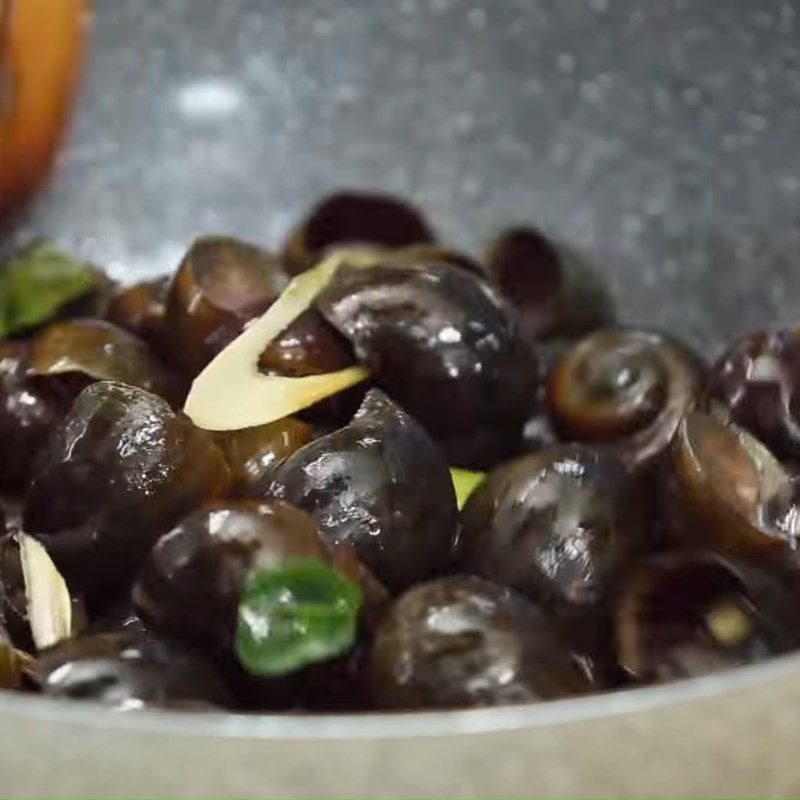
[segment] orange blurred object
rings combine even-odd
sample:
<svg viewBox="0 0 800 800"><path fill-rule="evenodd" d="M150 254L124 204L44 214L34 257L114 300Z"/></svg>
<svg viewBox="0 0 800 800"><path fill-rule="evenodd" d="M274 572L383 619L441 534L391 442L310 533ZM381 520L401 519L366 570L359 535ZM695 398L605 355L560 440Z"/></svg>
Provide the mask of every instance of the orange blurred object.
<svg viewBox="0 0 800 800"><path fill-rule="evenodd" d="M86 40L88 9L86 0L0 0L0 214L7 213L24 200L47 176L66 125L81 69Z"/></svg>

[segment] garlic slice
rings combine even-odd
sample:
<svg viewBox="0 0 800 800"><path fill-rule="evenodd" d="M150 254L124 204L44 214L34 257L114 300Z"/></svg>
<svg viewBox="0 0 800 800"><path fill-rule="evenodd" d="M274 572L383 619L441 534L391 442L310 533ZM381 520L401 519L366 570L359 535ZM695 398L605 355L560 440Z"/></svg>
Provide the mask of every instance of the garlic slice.
<svg viewBox="0 0 800 800"><path fill-rule="evenodd" d="M28 610L29 623L35 645L40 650L51 646L71 635L72 623L72 604L66 583L43 546L35 538L22 534L20 538L20 556L23 573Z"/></svg>
<svg viewBox="0 0 800 800"><path fill-rule="evenodd" d="M265 424L283 418L362 381L369 375L363 367L355 366L330 373L297 378L265 375L258 371L258 359L265 347L302 313L327 286L341 265L368 266L376 262L375 252L348 249L335 251L316 266L294 278L273 305L209 363L194 381L184 407L184 412L201 428L215 431L236 430Z"/></svg>

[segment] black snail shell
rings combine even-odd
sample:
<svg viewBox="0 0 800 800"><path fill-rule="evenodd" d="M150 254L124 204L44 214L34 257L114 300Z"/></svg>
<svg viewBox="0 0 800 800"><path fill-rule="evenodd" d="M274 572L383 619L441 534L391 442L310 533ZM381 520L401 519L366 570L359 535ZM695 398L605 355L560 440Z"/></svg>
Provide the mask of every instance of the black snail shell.
<svg viewBox="0 0 800 800"><path fill-rule="evenodd" d="M6 342L0 345L0 447L5 455L0 461L0 489L6 492L19 492L27 483L37 456L47 439L53 427L63 418L69 407L69 400L52 394L46 388L29 380L27 374L28 343Z"/></svg>
<svg viewBox="0 0 800 800"><path fill-rule="evenodd" d="M617 455L630 467L649 466L669 446L682 419L695 405L701 385L702 373L699 360L683 346L655 333L633 330L596 331L581 340L558 361L551 374L548 386L549 404L557 427L564 438L594 442Z"/></svg>
<svg viewBox="0 0 800 800"><path fill-rule="evenodd" d="M371 390L351 423L339 430L311 442L291 455L275 469L257 494L283 499L307 511L315 519L327 541L352 543L362 561L390 588L399 589L438 572L448 563L456 530L457 515L454 491L447 464L441 451L418 424L379 390Z"/></svg>
<svg viewBox="0 0 800 800"><path fill-rule="evenodd" d="M555 446L515 460L493 470L471 496L462 511L459 557L460 567L525 593L564 620L583 622L601 613L626 570L648 545L645 509L639 484L615 457L580 444Z"/></svg>
<svg viewBox="0 0 800 800"><path fill-rule="evenodd" d="M37 659L34 681L41 692L54 697L93 700L127 712L153 707L198 710L231 706L231 701L227 691L213 667L193 652L145 633L108 633L68 639L45 651Z"/></svg>
<svg viewBox="0 0 800 800"><path fill-rule="evenodd" d="M262 352L259 359L259 370L265 374L300 377L330 373L352 366L356 363L354 354L349 342L312 307L302 313L279 334ZM314 423L336 427L345 423L354 413L364 396L366 386L362 383L327 398L300 412L300 417Z"/></svg>
<svg viewBox="0 0 800 800"><path fill-rule="evenodd" d="M111 297L104 315L107 320L127 330L150 344L156 352L162 353L167 346L166 301L170 282L168 276L137 283L119 289Z"/></svg>
<svg viewBox="0 0 800 800"><path fill-rule="evenodd" d="M398 264L406 263L410 264L419 263L442 264L460 267L482 278L490 277L487 268L480 262L463 252L438 244L437 243L413 245L387 251L384 260L391 263Z"/></svg>
<svg viewBox="0 0 800 800"><path fill-rule="evenodd" d="M545 616L534 604L510 590L473 576L451 576L414 586L394 602L378 630L369 659L369 683L374 702L381 707L392 709L452 708L535 702L583 693L590 687L564 642Z"/></svg>
<svg viewBox="0 0 800 800"><path fill-rule="evenodd" d="M618 600L616 619L617 652L620 664L636 680L657 682L706 674L730 667L762 660L800 645L800 630L797 625L800 597L774 574L706 552L680 551L654 557L639 566L629 579Z"/></svg>
<svg viewBox="0 0 800 800"><path fill-rule="evenodd" d="M260 482L268 472L287 457L312 439L313 430L310 425L294 417L289 416L264 425L230 431L216 432L214 436L215 441L222 452L230 470L234 492L243 493Z"/></svg>
<svg viewBox="0 0 800 800"><path fill-rule="evenodd" d="M525 336L531 341L561 336L576 336L611 323L614 315L611 301L598 278L590 268L573 254L556 247L543 233L532 227L515 227L500 233L489 245L485 258L487 269L505 295L518 311Z"/></svg>
<svg viewBox="0 0 800 800"><path fill-rule="evenodd" d="M284 261L290 274L297 274L309 268L333 247L348 245L375 245L388 248L399 248L432 242L434 237L427 223L418 211L404 201L388 195L351 191L342 191L321 200L291 233L284 247Z"/></svg>
<svg viewBox="0 0 800 800"><path fill-rule="evenodd" d="M133 592L136 608L146 622L169 635L217 654L233 654L237 610L241 592L250 573L254 568L276 568L289 559L313 558L325 559L326 553L316 527L307 514L285 503L238 500L220 502L202 507L188 515L158 541L149 554L143 566Z"/></svg>
<svg viewBox="0 0 800 800"><path fill-rule="evenodd" d="M376 383L422 424L443 446L452 464L484 468L517 446L540 381L537 359L521 335L514 313L491 284L461 268L442 264L384 264L367 268L343 267L316 303L328 321L353 343L358 360L370 369Z"/></svg>
<svg viewBox="0 0 800 800"><path fill-rule="evenodd" d="M732 424L725 425L715 416L693 411L681 425L673 447L671 464L672 502L667 510L672 519L671 535L681 544L703 547L776 568L797 569L800 565L797 553L800 536L800 484L797 478L786 472L771 452L747 431Z"/></svg>
<svg viewBox="0 0 800 800"><path fill-rule="evenodd" d="M185 255L170 285L166 301L166 321L171 358L190 376L197 375L211 359L240 334L248 322L263 313L282 291L287 279L277 259L251 244L228 237L202 237L194 242Z"/></svg>
<svg viewBox="0 0 800 800"><path fill-rule="evenodd" d="M13 533L4 533L0 537L0 625L6 632L11 641L18 647L28 650L34 648L27 616L27 602L21 561L19 544Z"/></svg>
<svg viewBox="0 0 800 800"><path fill-rule="evenodd" d="M800 346L800 333L793 329L755 332L739 340L717 360L711 369L706 391L706 405L721 417L749 430L779 457L792 460L800 460Z"/></svg>
<svg viewBox="0 0 800 800"><path fill-rule="evenodd" d="M52 323L36 334L32 339L27 361L30 381L48 388L51 394L60 396L71 403L80 391L89 383L99 380L117 381L141 388L159 395L174 405L178 405L184 393L183 381L169 371L151 351L147 343L128 331L110 322L96 319L76 319Z"/></svg>
<svg viewBox="0 0 800 800"><path fill-rule="evenodd" d="M88 595L93 602L120 595L154 542L182 516L204 500L226 492L230 481L228 467L209 434L195 427L187 418L172 411L164 399L132 386L104 381L92 384L79 395L66 419L54 430L42 452L24 504L23 530L41 540L74 591Z"/></svg>

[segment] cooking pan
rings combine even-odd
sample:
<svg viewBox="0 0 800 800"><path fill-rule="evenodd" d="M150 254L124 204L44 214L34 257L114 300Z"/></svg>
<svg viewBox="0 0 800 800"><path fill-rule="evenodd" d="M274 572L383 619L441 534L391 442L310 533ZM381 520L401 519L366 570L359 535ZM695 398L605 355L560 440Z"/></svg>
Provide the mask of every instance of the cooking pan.
<svg viewBox="0 0 800 800"><path fill-rule="evenodd" d="M14 240L45 233L126 280L173 269L188 241L200 233L223 232L275 246L308 204L335 187L375 188L409 196L427 211L443 238L474 252L502 224L533 221L602 274L616 296L620 319L674 331L709 354L746 329L795 321L800 289L800 146L800 24L794 3L696 0L505 1L409 0L379 3L315 0L98 0L90 63L81 102L53 184L10 233ZM760 666L668 686L526 707L447 713L315 717L158 713L123 714L25 696L0 695L0 794L11 796L462 796L795 795L800 793L800 656L788 656Z"/></svg>

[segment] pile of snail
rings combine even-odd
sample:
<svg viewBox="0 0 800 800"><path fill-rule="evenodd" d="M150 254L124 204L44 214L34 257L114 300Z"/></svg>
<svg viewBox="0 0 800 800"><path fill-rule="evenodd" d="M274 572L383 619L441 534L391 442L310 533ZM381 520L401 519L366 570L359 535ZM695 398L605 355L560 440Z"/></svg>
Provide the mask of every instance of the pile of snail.
<svg viewBox="0 0 800 800"><path fill-rule="evenodd" d="M531 226L502 232L479 259L438 244L428 222L408 203L391 197L343 191L314 206L276 254L233 238L208 236L193 243L172 276L121 287L94 271L90 289L13 330L0 347L0 482L7 517L0 549L0 686L25 692L94 700L118 708L224 708L244 712L410 710L529 703L697 676L768 658L800 647L800 483L800 333L790 328L745 335L712 363L669 335L617 325L604 287ZM34 259L36 247L13 258Z"/></svg>

